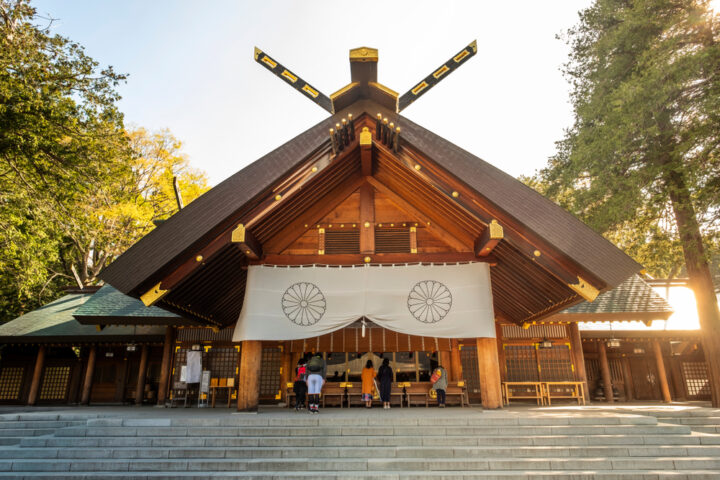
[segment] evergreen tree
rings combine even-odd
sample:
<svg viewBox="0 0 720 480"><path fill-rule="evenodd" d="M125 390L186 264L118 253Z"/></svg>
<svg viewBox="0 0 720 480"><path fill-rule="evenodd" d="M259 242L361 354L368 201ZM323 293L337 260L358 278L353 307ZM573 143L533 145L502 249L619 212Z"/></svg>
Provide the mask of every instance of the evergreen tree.
<svg viewBox="0 0 720 480"><path fill-rule="evenodd" d="M689 280L695 294L703 337L703 345L710 372L713 406L720 407L720 317L709 267L707 244L716 241L720 216L720 46L718 42L720 21L703 0L598 0L581 14L579 24L566 33L572 53L564 71L571 83L575 122L559 145L558 153L539 176L549 195L600 232L619 232L638 225L645 234L636 236L634 242L665 240L669 256L675 246L682 253Z"/></svg>

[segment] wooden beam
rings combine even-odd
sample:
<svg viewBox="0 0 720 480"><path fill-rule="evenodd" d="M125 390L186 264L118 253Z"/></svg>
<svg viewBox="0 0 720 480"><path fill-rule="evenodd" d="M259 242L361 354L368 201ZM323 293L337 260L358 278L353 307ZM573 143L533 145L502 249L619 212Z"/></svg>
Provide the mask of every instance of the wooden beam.
<svg viewBox="0 0 720 480"><path fill-rule="evenodd" d="M257 260L261 258L263 254L262 250L262 246L253 234L247 230L243 224L239 224L231 233L231 242L239 247L239 248L248 259Z"/></svg>
<svg viewBox="0 0 720 480"><path fill-rule="evenodd" d="M495 409L502 408L501 384L500 375L497 342L495 338L482 338L478 337L476 341L477 354L478 360L480 389L483 408L488 409Z"/></svg>
<svg viewBox="0 0 720 480"><path fill-rule="evenodd" d="M458 381L463 380L462 366L460 348L458 339L451 339L450 365L451 363L450 377L452 381Z"/></svg>
<svg viewBox="0 0 720 480"><path fill-rule="evenodd" d="M237 410L241 412L254 412L258 411L259 399L260 375L262 351L262 342L255 340L247 340L242 342L240 366L239 371L238 397Z"/></svg>
<svg viewBox="0 0 720 480"><path fill-rule="evenodd" d="M406 213L420 219L431 218L434 220L427 227L428 232L457 250L461 251L468 250L469 247L455 236L439 225L434 217L419 210L388 187L374 177L368 177L367 181L380 192L386 195L402 210Z"/></svg>
<svg viewBox="0 0 720 480"><path fill-rule="evenodd" d="M503 227L495 220L493 218L481 235L475 240L474 249L476 255L482 257L489 255L497 245L504 237Z"/></svg>
<svg viewBox="0 0 720 480"><path fill-rule="evenodd" d="M44 369L46 348L45 345L39 345L38 351L34 368L28 399L28 405L35 405L38 397L42 375Z"/></svg>
<svg viewBox="0 0 720 480"><path fill-rule="evenodd" d="M308 230L304 225L312 225L317 223L344 201L361 186L364 180L361 175L357 174L352 176L346 181L329 192L317 201L301 215L295 219L270 239L266 241L264 246L267 255L280 253L288 247Z"/></svg>
<svg viewBox="0 0 720 480"><path fill-rule="evenodd" d="M599 351L599 358L601 378L606 401L609 403L614 403L614 397L612 389L612 382L605 341L601 339L598 343Z"/></svg>
<svg viewBox="0 0 720 480"><path fill-rule="evenodd" d="M493 256L476 258L473 252L453 252L451 253L429 253L419 254L397 253L388 253L367 255L359 254L303 255L267 254L262 261L251 262L255 265L264 264L273 265L308 265L312 264L331 265L391 264L414 263L472 262L481 262L493 265L499 261ZM367 257L371 261L366 261Z"/></svg>
<svg viewBox="0 0 720 480"><path fill-rule="evenodd" d="M171 371L172 367L171 362L172 349L175 341L175 328L170 326L166 327L161 366L160 376L158 388L157 403L158 406L165 406L169 384L171 380Z"/></svg>
<svg viewBox="0 0 720 480"><path fill-rule="evenodd" d="M566 326L568 327L570 339L571 351L577 381L583 382L585 400L589 403L589 388L586 371L580 331L577 323L573 322Z"/></svg>
<svg viewBox="0 0 720 480"><path fill-rule="evenodd" d="M137 379L135 395L135 404L139 406L142 405L144 397L144 391L146 376L148 362L148 358L149 348L147 344L142 345L140 363L138 371L138 375Z"/></svg>
<svg viewBox="0 0 720 480"><path fill-rule="evenodd" d="M666 370L663 359L661 345L657 339L653 339L653 347L655 359L659 377L662 396L665 403L670 403L672 400L669 387Z"/></svg>
<svg viewBox="0 0 720 480"><path fill-rule="evenodd" d="M373 254L375 251L375 215L374 192L373 188L369 183L364 183L360 188L360 200L359 204L360 226L360 252L363 254Z"/></svg>
<svg viewBox="0 0 720 480"><path fill-rule="evenodd" d="M92 345L89 352L82 389L81 400L81 405L89 405L91 396L92 384L96 360L97 347L96 345Z"/></svg>
<svg viewBox="0 0 720 480"><path fill-rule="evenodd" d="M359 141L360 147L361 171L363 176L372 176L372 135L370 132L368 127L363 127Z"/></svg>

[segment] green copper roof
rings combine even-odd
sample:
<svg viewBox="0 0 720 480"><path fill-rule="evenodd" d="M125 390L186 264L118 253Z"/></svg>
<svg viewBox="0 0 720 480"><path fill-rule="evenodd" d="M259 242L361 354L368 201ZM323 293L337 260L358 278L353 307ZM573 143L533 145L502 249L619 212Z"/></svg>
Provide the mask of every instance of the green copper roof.
<svg viewBox="0 0 720 480"><path fill-rule="evenodd" d="M108 326L100 331L93 325L84 325L78 322L73 316L79 309L87 304L99 294L103 289L95 293L79 294L68 294L54 301L4 324L0 325L0 342L11 342L15 341L26 342L35 340L40 341L104 341L129 337L149 340L153 337L163 338L165 327L159 326L138 325ZM158 308L162 315L167 317L175 315ZM135 299L129 299L138 303L144 308L141 302ZM131 309L125 313L132 314ZM104 293L103 298L108 294Z"/></svg>
<svg viewBox="0 0 720 480"><path fill-rule="evenodd" d="M666 317L674 311L669 303L657 293L638 275L633 275L618 286L598 296L594 302L583 302L564 310L561 314L620 314L624 313L635 314L639 313L648 314L656 313L660 317Z"/></svg>
<svg viewBox="0 0 720 480"><path fill-rule="evenodd" d="M74 313L74 317L130 317L153 318L167 318L178 319L183 318L176 314L155 306L147 307L138 299L125 295L107 283L86 301L81 304Z"/></svg>

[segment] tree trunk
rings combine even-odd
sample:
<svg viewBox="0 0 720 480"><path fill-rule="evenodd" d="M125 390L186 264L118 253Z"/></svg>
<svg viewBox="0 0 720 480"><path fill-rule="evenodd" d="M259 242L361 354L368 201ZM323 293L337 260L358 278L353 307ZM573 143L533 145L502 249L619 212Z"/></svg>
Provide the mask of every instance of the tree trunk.
<svg viewBox="0 0 720 480"><path fill-rule="evenodd" d="M699 321L701 327L703 349L708 369L710 384L712 407L716 408L720 407L720 311L718 307L708 261L703 245L702 236L688 189L681 173L674 169L665 174L670 197L683 250L690 285L695 295Z"/></svg>

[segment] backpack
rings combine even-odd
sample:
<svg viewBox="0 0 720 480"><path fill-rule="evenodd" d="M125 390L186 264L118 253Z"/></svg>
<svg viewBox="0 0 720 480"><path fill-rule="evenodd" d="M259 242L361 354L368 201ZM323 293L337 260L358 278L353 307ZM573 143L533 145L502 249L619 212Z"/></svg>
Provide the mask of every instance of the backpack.
<svg viewBox="0 0 720 480"><path fill-rule="evenodd" d="M316 356L311 358L309 362L307 364L307 370L313 373L318 373L322 371L323 365L323 361L321 357Z"/></svg>

